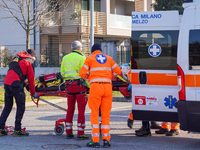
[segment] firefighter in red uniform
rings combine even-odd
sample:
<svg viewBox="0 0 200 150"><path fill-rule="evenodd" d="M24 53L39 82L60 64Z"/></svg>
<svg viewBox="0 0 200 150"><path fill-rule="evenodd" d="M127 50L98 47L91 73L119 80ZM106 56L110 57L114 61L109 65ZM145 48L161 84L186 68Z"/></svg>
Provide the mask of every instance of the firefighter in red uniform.
<svg viewBox="0 0 200 150"><path fill-rule="evenodd" d="M109 135L110 127L110 113L112 105L112 76L121 74L121 70L111 57L103 54L100 45L96 43L92 47L91 53L92 52L91 56L87 57L85 62L79 73L81 77L85 79L89 78L90 88L90 93L88 101L89 108L91 109L90 122L91 120L92 130L92 141L86 144L88 145L85 146L98 148L100 147L99 140L99 108L101 105L101 131L104 144L105 145L102 146L106 148L111 146L109 140L110 142L110 133Z"/></svg>
<svg viewBox="0 0 200 150"><path fill-rule="evenodd" d="M4 128L5 126L6 121L12 109L13 105L13 97L15 98L17 109L15 121L15 130L13 134L13 136L27 136L30 134L27 132L22 130L21 127L21 121L23 117L23 115L25 111L25 97L24 88L25 82L24 82L26 78L28 79L28 83L30 92L34 99L35 98L39 98L39 97L36 91L35 93L34 71L33 64L36 59L36 51L32 49L28 49L26 52L18 53L12 60L9 66L9 69L4 79L5 99L5 106L2 112L0 119L0 136L4 136L8 134L7 133Z"/></svg>
<svg viewBox="0 0 200 150"><path fill-rule="evenodd" d="M75 41L71 44L72 52L64 56L62 60L61 67L60 71L62 76L66 82L67 102L68 108L66 118L66 138L69 139L74 138L73 129L72 130L73 124L73 115L74 115L76 100L77 102L78 111L77 128L78 128L77 137L78 140L85 140L89 138L88 136L84 134L85 122L85 108L87 104L87 97L85 93L87 88L86 82L80 77L79 72L79 71L84 63L85 59L87 59L83 55L81 51L82 49L82 45L79 41Z"/></svg>

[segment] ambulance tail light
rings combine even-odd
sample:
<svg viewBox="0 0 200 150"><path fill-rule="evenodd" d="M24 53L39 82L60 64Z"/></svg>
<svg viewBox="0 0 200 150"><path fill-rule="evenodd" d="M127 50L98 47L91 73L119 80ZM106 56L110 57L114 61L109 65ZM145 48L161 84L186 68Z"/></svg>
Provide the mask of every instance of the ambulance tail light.
<svg viewBox="0 0 200 150"><path fill-rule="evenodd" d="M178 72L177 70L178 76L178 84L180 89L179 92L179 100L186 100L185 91L185 80L184 73L180 66L179 65L177 66Z"/></svg>

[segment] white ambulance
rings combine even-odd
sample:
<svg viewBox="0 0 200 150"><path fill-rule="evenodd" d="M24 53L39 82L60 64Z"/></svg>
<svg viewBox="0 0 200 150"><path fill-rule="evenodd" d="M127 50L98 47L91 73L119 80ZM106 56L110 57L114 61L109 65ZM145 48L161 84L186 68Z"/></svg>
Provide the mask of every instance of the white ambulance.
<svg viewBox="0 0 200 150"><path fill-rule="evenodd" d="M132 106L133 118L136 120L163 121L168 122L180 122L180 129L190 131L200 131L200 0L189 0L189 2L186 1L183 5L184 9L183 17L180 17L178 11L165 11L143 12L132 12L132 35L131 39L132 45L132 55L135 59L139 69L131 69L132 77Z"/></svg>

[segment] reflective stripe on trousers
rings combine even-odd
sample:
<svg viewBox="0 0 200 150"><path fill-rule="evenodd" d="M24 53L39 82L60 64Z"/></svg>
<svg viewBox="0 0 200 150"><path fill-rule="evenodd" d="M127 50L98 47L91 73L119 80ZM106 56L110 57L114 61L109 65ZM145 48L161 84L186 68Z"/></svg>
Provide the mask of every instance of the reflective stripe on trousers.
<svg viewBox="0 0 200 150"><path fill-rule="evenodd" d="M92 129L92 138L93 142L99 142L99 108L101 105L101 121L102 119L101 126L102 138L108 141L110 141L110 137L109 133L110 129L110 122L109 124L110 118L110 112L112 104L112 84L100 84L92 83L90 89L90 93L88 101L89 108L91 109L91 113L90 118L91 124L93 128Z"/></svg>
<svg viewBox="0 0 200 150"><path fill-rule="evenodd" d="M178 130L179 128L179 123L175 123L171 122L171 130ZM165 129L169 129L169 122L162 122L162 128Z"/></svg>
<svg viewBox="0 0 200 150"><path fill-rule="evenodd" d="M67 122L66 122L66 132L67 134L71 134L72 133L72 129L73 123Z"/></svg>
<svg viewBox="0 0 200 150"><path fill-rule="evenodd" d="M68 108L66 118L66 123L70 123L72 124L75 108L75 104L77 100L78 113L77 128L78 126L77 135L82 135L84 134L85 122L85 109L87 102L87 97L85 93L83 94L67 95L67 100ZM72 126L71 124L71 126L66 124L66 134L71 134L73 133Z"/></svg>

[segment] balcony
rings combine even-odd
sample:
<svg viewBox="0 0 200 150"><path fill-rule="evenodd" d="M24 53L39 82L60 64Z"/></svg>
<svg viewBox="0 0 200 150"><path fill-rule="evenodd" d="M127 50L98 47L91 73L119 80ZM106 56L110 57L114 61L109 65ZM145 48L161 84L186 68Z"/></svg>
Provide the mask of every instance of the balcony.
<svg viewBox="0 0 200 150"><path fill-rule="evenodd" d="M127 16L121 15L110 14L110 28L111 28L126 29L131 30L131 16Z"/></svg>
<svg viewBox="0 0 200 150"><path fill-rule="evenodd" d="M60 12L55 12L52 14L45 15L41 16L40 21L40 33L43 34L58 34L73 33L90 34L90 11L82 10L78 12L74 11ZM104 12L94 12L94 34L105 35L106 33L106 16Z"/></svg>
<svg viewBox="0 0 200 150"><path fill-rule="evenodd" d="M131 36L131 16L119 15L114 14L110 14L109 16L109 20L106 21L108 21L107 28L107 35L109 35L115 37L123 37L130 38Z"/></svg>

